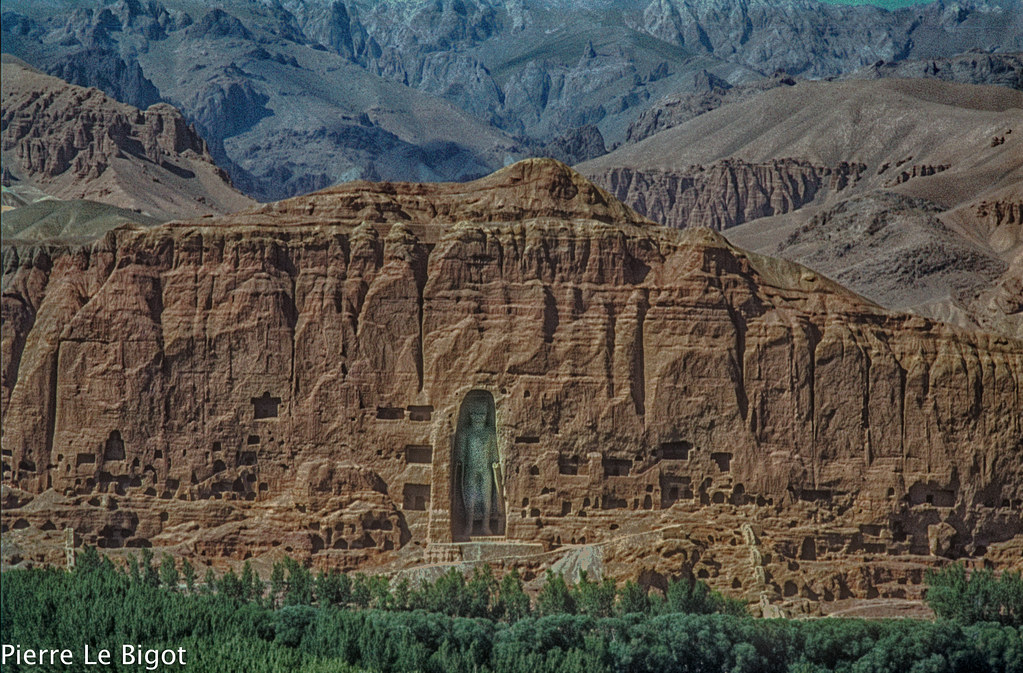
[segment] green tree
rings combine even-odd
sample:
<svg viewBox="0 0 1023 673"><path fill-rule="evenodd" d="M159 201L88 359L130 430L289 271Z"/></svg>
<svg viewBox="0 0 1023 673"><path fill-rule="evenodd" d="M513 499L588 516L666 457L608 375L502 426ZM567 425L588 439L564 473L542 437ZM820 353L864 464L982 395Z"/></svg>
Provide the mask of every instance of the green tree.
<svg viewBox="0 0 1023 673"><path fill-rule="evenodd" d="M191 562L187 559L185 559L182 564L182 568L181 573L186 585L187 589L190 593L195 591L196 573L195 569Z"/></svg>
<svg viewBox="0 0 1023 673"><path fill-rule="evenodd" d="M412 599L414 604L429 612L443 613L452 616L465 616L469 613L470 598L463 572L456 568L452 568L431 583L424 582L414 594Z"/></svg>
<svg viewBox="0 0 1023 673"><path fill-rule="evenodd" d="M208 568L204 576L202 592L207 594L215 592L218 589L216 576L212 568Z"/></svg>
<svg viewBox="0 0 1023 673"><path fill-rule="evenodd" d="M616 590L613 580L607 578L599 582L590 580L586 571L580 571L580 581L571 590L571 594L576 606L576 611L580 614L596 617L609 617L613 613L616 595Z"/></svg>
<svg viewBox="0 0 1023 673"><path fill-rule="evenodd" d="M737 616L742 616L748 614L744 603L735 599L726 598L719 593L710 589L706 584L698 580L692 579L680 578L669 583L661 609L662 613L679 613L702 614L722 613Z"/></svg>
<svg viewBox="0 0 1023 673"><path fill-rule="evenodd" d="M286 568L284 562L275 562L272 567L270 578L270 589L267 602L269 607L273 608L278 605L283 595L286 585Z"/></svg>
<svg viewBox="0 0 1023 673"><path fill-rule="evenodd" d="M412 593L409 579L403 576L395 585L391 595L391 608L395 610L403 611L412 609Z"/></svg>
<svg viewBox="0 0 1023 673"><path fill-rule="evenodd" d="M622 615L637 613L648 613L650 610L650 601L648 591L633 580L628 580L619 593L617 608L618 613Z"/></svg>
<svg viewBox="0 0 1023 673"><path fill-rule="evenodd" d="M130 580L133 584L137 584L141 582L142 573L141 572L138 558L133 554L127 557L127 573Z"/></svg>
<svg viewBox="0 0 1023 673"><path fill-rule="evenodd" d="M153 551L148 547L143 547L141 551L141 558L140 562L142 578L146 585L152 587L159 586L160 581L158 569L153 562Z"/></svg>
<svg viewBox="0 0 1023 673"><path fill-rule="evenodd" d="M85 544L80 552L77 553L75 561L75 571L84 573L93 572L99 569L102 564L102 560L96 548Z"/></svg>
<svg viewBox="0 0 1023 673"><path fill-rule="evenodd" d="M1019 573L1005 572L997 578L991 569L979 569L969 573L963 564L956 563L939 570L928 571L925 577L928 587L925 600L938 616L964 624L972 624L980 622L995 622L1016 627L1023 626L1023 578Z"/></svg>
<svg viewBox="0 0 1023 673"><path fill-rule="evenodd" d="M368 578L364 573L358 573L355 576L352 586L352 603L359 608L368 608L372 599L372 594Z"/></svg>
<svg viewBox="0 0 1023 673"><path fill-rule="evenodd" d="M219 594L231 599L245 601L245 591L242 582L233 569L230 569L222 575L217 583L217 589Z"/></svg>
<svg viewBox="0 0 1023 673"><path fill-rule="evenodd" d="M382 609L393 609L392 597L389 588L389 580L384 575L372 575L367 578L367 584L370 596L370 605L375 608Z"/></svg>
<svg viewBox="0 0 1023 673"><path fill-rule="evenodd" d="M500 583L494 611L494 617L513 623L530 615L530 597L525 593L522 578L514 567L510 572L506 573Z"/></svg>
<svg viewBox="0 0 1023 673"><path fill-rule="evenodd" d="M284 564L287 571L287 576L284 605L311 605L313 598L313 580L311 572L305 567L290 557L285 557Z"/></svg>
<svg viewBox="0 0 1023 673"><path fill-rule="evenodd" d="M492 603L498 587L497 582L493 575L492 569L488 563L475 566L472 576L465 585L466 597L465 611L458 616L485 618L490 617Z"/></svg>
<svg viewBox="0 0 1023 673"><path fill-rule="evenodd" d="M350 578L345 574L331 568L328 572L320 571L316 578L314 590L317 602L322 606L347 606L351 601L352 584Z"/></svg>
<svg viewBox="0 0 1023 673"><path fill-rule="evenodd" d="M309 605L287 605L278 610L275 616L275 641L291 647L297 647L316 618L316 610Z"/></svg>
<svg viewBox="0 0 1023 673"><path fill-rule="evenodd" d="M243 570L240 580L243 600L247 601L260 601L264 590L263 583L255 572L249 560L246 560L243 566Z"/></svg>
<svg viewBox="0 0 1023 673"><path fill-rule="evenodd" d="M170 554L164 553L161 562L159 570L159 578L160 582L163 586L167 587L173 591L177 590L179 575L174 558Z"/></svg>
<svg viewBox="0 0 1023 673"><path fill-rule="evenodd" d="M539 614L544 616L562 614L575 614L576 610L575 602L563 576L548 569L546 573L546 581L537 596L537 610Z"/></svg>

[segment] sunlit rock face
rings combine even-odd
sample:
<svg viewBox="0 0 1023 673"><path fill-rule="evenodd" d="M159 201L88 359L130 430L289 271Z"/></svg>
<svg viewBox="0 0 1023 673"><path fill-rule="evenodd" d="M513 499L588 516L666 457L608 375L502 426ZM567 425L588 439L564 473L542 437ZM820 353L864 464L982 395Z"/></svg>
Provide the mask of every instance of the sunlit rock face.
<svg viewBox="0 0 1023 673"><path fill-rule="evenodd" d="M889 313L801 266L739 251L708 229L678 231L654 226L560 163L533 159L469 184L349 184L228 217L111 232L102 242L81 249L5 247L3 310L3 530L31 561L72 526L79 542L111 548L151 545L221 561L288 553L327 567L400 568L420 562L465 536L465 487L456 473L463 446L496 443L499 471L492 473L493 526L470 529L469 538L490 532L549 552L596 544L606 573L655 583L690 572L737 596L819 601L851 597L919 597L923 570L940 557L984 557L998 566L1020 565L1023 437L1023 346L1019 341L959 330L917 317ZM480 442L465 441L470 399L483 400ZM557 558L547 553L520 562L532 574Z"/></svg>

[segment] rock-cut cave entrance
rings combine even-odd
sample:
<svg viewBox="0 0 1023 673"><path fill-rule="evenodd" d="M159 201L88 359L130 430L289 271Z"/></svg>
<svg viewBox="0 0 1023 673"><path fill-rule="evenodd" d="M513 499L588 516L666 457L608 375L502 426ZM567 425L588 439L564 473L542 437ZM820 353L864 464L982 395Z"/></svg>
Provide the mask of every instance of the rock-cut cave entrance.
<svg viewBox="0 0 1023 673"><path fill-rule="evenodd" d="M452 535L454 540L466 541L473 537L492 536L503 536L505 532L504 477L504 461L499 448L496 429L496 411L493 395L486 390L473 390L467 393L461 404L456 431L453 439L451 460L452 470Z"/></svg>

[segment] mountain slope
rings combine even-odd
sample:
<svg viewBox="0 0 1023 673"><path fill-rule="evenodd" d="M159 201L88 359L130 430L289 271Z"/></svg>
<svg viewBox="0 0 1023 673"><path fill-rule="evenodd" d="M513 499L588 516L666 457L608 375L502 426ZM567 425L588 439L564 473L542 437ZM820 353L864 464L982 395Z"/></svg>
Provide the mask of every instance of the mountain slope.
<svg viewBox="0 0 1023 673"><path fill-rule="evenodd" d="M975 296L1003 272L1023 242L1023 227L1019 213L1023 203L1023 93L1002 87L952 84L935 80L893 80L795 83L745 97L579 166L580 170L645 215L670 226L709 226L727 231L730 239L750 248L800 261L889 307L975 324L968 309ZM1006 330L1018 334L1023 316L1015 315ZM868 273L856 257L861 254L877 272ZM899 291L899 283L911 279L913 291Z"/></svg>
<svg viewBox="0 0 1023 673"><path fill-rule="evenodd" d="M241 188L261 199L277 199L353 178L404 180L467 180L526 156L548 153L573 164L626 140L639 116L665 96L699 92L693 78L704 71L733 86L756 82L777 73L813 77L836 76L882 61L946 57L970 49L1023 50L1019 0L979 0L948 6L938 3L889 12L872 7L828 5L811 0L628 0L565 0L553 4L536 0L345 0L227 0L212 7L189 0L138 1L58 0L48 3L5 1L3 47L38 66L131 100L149 100L154 86L161 99L177 106L208 140L214 156Z"/></svg>
<svg viewBox="0 0 1023 673"><path fill-rule="evenodd" d="M81 242L96 239L115 227L125 224L152 226L158 224L159 220L144 216L136 212L88 200L70 200L44 199L4 213L2 224L2 235L5 241L24 243L32 241L59 241L63 243Z"/></svg>
<svg viewBox="0 0 1023 673"><path fill-rule="evenodd" d="M99 91L71 85L5 57L2 66L2 145L5 182L33 186L53 196L65 199L90 199L133 210L161 219L228 212L252 205L252 201L233 188L224 172L215 165L201 137L188 125L178 111L163 102L143 111L115 101Z"/></svg>

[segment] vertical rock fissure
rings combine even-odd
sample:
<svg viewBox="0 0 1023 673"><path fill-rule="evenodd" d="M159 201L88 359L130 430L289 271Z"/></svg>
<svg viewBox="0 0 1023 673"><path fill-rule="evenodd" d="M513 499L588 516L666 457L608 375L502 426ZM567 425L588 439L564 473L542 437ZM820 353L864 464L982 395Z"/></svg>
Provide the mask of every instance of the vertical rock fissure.
<svg viewBox="0 0 1023 673"><path fill-rule="evenodd" d="M35 324L36 314L36 309L20 297L12 296L12 299L19 300L28 310L30 317L23 331L15 331L10 361L3 363L3 367L5 378L12 382L9 390L13 393L14 388L17 384L22 355L29 335ZM0 418L6 417L12 394L5 398Z"/></svg>
<svg viewBox="0 0 1023 673"><path fill-rule="evenodd" d="M736 377L735 384L736 400L743 422L748 418L748 397L745 389L744 366L745 341L746 323L742 316L738 314L726 295L718 278L715 284L721 294L724 305L735 330L735 367Z"/></svg>
<svg viewBox="0 0 1023 673"><path fill-rule="evenodd" d="M429 276L429 263L433 246L421 244L417 242L414 247L415 253L413 260L413 271L417 293L418 319L418 343L416 357L416 363L418 378L418 392L423 392L425 383L425 337L424 333L425 315L425 289Z"/></svg>
<svg viewBox="0 0 1023 673"><path fill-rule="evenodd" d="M613 303L606 303L605 308L607 317L606 330L606 342L604 364L608 390L608 399L614 398L615 393L614 370L614 354L616 346L616 338L615 334L617 322Z"/></svg>
<svg viewBox="0 0 1023 673"><path fill-rule="evenodd" d="M900 362L897 362L899 378L899 411L900 427L899 446L902 463L903 468L906 460L906 444L905 440L906 428L906 411L906 371Z"/></svg>
<svg viewBox="0 0 1023 673"><path fill-rule="evenodd" d="M289 317L291 336L290 368L289 377L291 384L291 400L297 400L299 393L299 385L296 373L296 353L298 349L298 315L297 286L296 275L289 270L290 290L290 296L292 307L292 316ZM287 404L285 408L291 408Z"/></svg>
<svg viewBox="0 0 1023 673"><path fill-rule="evenodd" d="M637 415L645 417L645 386L646 382L645 371L645 350L644 329L645 317L648 306L647 298L644 292L639 299L636 306L637 311L636 320L636 335L633 353L634 360L633 364L634 374L631 378L633 379L632 394L633 400Z"/></svg>
<svg viewBox="0 0 1023 673"><path fill-rule="evenodd" d="M560 321L557 301L549 287L545 285L543 289L543 339L546 344L553 344L554 335L557 330Z"/></svg>
<svg viewBox="0 0 1023 673"><path fill-rule="evenodd" d="M418 297L418 342L416 363L417 367L418 381L418 392L422 392L424 388L425 354L424 331L424 308L425 304L424 297L424 283L417 283Z"/></svg>
<svg viewBox="0 0 1023 673"><path fill-rule="evenodd" d="M816 349L820 342L820 335L819 330L815 324L810 321L807 335L809 342L810 355L808 364L809 370L809 421L810 425L811 481L813 489L817 490L817 458L816 441L817 437L816 408L816 387L817 383L816 374Z"/></svg>
<svg viewBox="0 0 1023 673"><path fill-rule="evenodd" d="M870 432L870 412L869 414L870 400L871 370L871 359L869 353L863 349L864 365L862 391L861 426L863 431L864 451L864 456L865 464L868 468L872 463L872 450Z"/></svg>
<svg viewBox="0 0 1023 673"><path fill-rule="evenodd" d="M62 343L58 338L57 346L55 350L53 362L50 371L49 388L47 398L46 438L45 443L46 453L45 457L48 462L52 460L56 418L58 371L60 359L60 350Z"/></svg>

